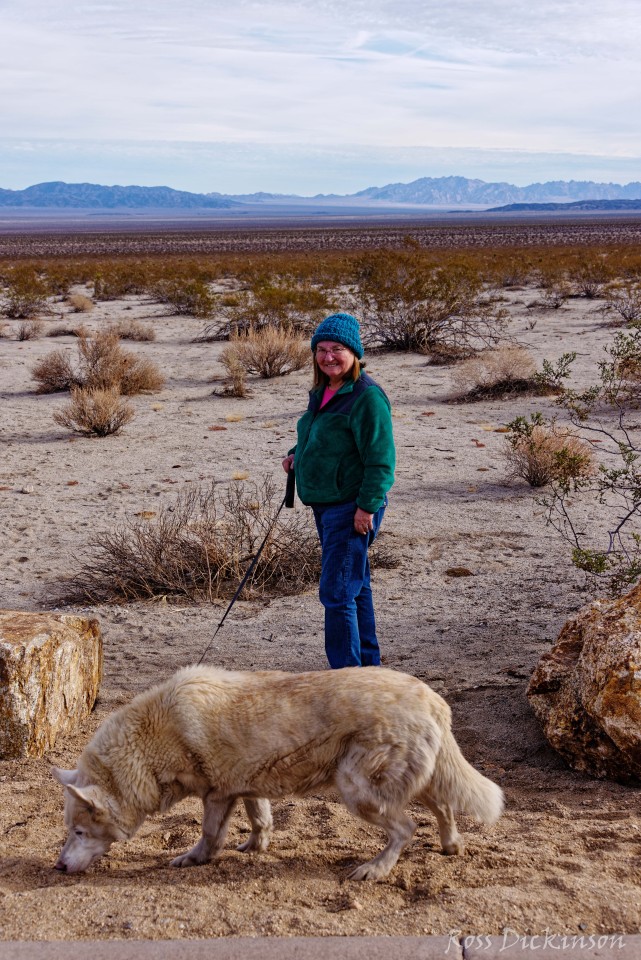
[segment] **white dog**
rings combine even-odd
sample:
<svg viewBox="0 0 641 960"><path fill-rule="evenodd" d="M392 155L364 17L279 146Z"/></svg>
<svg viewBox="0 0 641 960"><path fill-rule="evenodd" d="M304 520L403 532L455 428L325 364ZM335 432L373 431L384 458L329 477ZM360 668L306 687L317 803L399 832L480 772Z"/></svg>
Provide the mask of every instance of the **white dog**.
<svg viewBox="0 0 641 960"><path fill-rule="evenodd" d="M179 868L206 863L221 850L234 804L242 797L251 825L251 835L239 850L266 850L272 826L270 799L314 793L331 786L337 790L349 811L388 833L386 849L350 873L352 879L380 880L387 876L412 838L416 826L402 810L414 798L427 806L437 818L444 853L460 853L463 846L452 815L458 810L491 825L502 813L503 795L499 787L472 768L463 757L450 730L450 709L443 699L417 678L377 667L295 674L282 672L232 672L204 667L188 667L112 714L101 726L71 772L53 768L54 777L65 786L65 821L69 834L55 867L60 871L81 872L109 849L113 841L131 838L149 814L166 810L187 795L200 795L204 806L202 836L194 847L171 862Z"/></svg>

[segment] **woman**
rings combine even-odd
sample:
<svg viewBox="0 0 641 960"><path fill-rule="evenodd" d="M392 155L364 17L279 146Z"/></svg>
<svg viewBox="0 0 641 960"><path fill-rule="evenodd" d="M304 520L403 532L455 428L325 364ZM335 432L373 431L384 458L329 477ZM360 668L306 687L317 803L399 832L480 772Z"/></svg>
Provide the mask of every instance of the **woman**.
<svg viewBox="0 0 641 960"><path fill-rule="evenodd" d="M314 382L307 411L297 424L298 442L282 462L286 473L295 466L296 485L300 499L313 509L322 549L322 565L319 595L325 610L325 649L331 667L380 665L370 580L368 549L378 532L394 477L395 453L389 400L383 391L363 370L360 362L364 352L357 320L347 312L328 316L319 326L311 339L314 370Z"/></svg>

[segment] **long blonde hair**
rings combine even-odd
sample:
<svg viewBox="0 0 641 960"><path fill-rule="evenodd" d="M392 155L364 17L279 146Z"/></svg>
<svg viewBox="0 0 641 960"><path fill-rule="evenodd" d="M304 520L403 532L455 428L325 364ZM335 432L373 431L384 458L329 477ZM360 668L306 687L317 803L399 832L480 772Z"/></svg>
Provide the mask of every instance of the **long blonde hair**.
<svg viewBox="0 0 641 960"><path fill-rule="evenodd" d="M325 388L329 383L329 378L319 367L316 357L316 349L313 352L313 384L312 389ZM351 379L355 382L359 379L362 370L364 366L364 362L354 355L354 362L352 366L343 378L343 383Z"/></svg>

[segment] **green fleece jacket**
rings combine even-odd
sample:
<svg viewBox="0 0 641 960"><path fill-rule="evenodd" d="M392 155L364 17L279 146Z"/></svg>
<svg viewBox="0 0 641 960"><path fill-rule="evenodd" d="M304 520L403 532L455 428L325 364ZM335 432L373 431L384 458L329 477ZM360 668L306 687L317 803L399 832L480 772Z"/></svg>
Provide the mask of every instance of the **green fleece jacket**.
<svg viewBox="0 0 641 960"><path fill-rule="evenodd" d="M374 513L383 505L387 493L394 481L395 456L390 403L382 389L366 373L361 373L358 381L347 381L321 409L322 389L311 391L308 409L297 425L298 443L290 452L295 454L295 471L297 491L302 502L308 505L340 504L354 500L363 511Z"/></svg>

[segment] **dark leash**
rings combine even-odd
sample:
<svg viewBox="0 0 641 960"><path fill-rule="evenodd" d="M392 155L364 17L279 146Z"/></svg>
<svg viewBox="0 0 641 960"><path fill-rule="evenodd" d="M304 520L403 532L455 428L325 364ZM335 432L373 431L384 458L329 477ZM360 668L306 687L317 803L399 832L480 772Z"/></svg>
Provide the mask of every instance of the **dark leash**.
<svg viewBox="0 0 641 960"><path fill-rule="evenodd" d="M200 665L213 644L216 637L243 588L255 568L270 535L283 508L293 508L295 499L295 476L293 466L287 474L287 483L285 496L278 509L272 521L264 538L244 576L236 590L230 602L211 639L196 665Z"/></svg>

